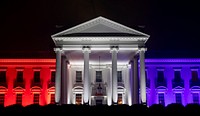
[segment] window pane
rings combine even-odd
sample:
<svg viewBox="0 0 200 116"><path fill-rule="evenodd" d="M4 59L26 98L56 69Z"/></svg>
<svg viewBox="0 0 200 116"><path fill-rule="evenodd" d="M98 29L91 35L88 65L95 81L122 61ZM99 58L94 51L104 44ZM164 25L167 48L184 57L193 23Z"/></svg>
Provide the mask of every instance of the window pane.
<svg viewBox="0 0 200 116"><path fill-rule="evenodd" d="M6 82L6 71L0 71L0 82Z"/></svg>
<svg viewBox="0 0 200 116"><path fill-rule="evenodd" d="M51 71L51 82L55 82L55 71Z"/></svg>
<svg viewBox="0 0 200 116"><path fill-rule="evenodd" d="M82 71L76 71L76 82L82 82Z"/></svg>
<svg viewBox="0 0 200 116"><path fill-rule="evenodd" d="M162 104L164 107L165 105L164 93L160 93L159 92L158 97L159 104Z"/></svg>
<svg viewBox="0 0 200 116"><path fill-rule="evenodd" d="M35 104L39 104L39 94L34 94L34 99L33 103Z"/></svg>
<svg viewBox="0 0 200 116"><path fill-rule="evenodd" d="M117 76L118 82L122 82L122 71L117 71Z"/></svg>
<svg viewBox="0 0 200 116"><path fill-rule="evenodd" d="M182 94L180 93L176 93L175 95L176 99L176 103L178 103L182 104Z"/></svg>
<svg viewBox="0 0 200 116"><path fill-rule="evenodd" d="M17 82L20 82L18 83L23 82L23 71L17 71Z"/></svg>
<svg viewBox="0 0 200 116"><path fill-rule="evenodd" d="M174 79L175 82L180 82L181 80L181 78L180 71L175 71L174 76L175 76Z"/></svg>
<svg viewBox="0 0 200 116"><path fill-rule="evenodd" d="M96 71L96 82L102 82L102 71Z"/></svg>
<svg viewBox="0 0 200 116"><path fill-rule="evenodd" d="M158 78L157 76L157 81L160 82L164 82L164 71L158 71L157 74Z"/></svg>
<svg viewBox="0 0 200 116"><path fill-rule="evenodd" d="M122 94L118 94L118 104L122 104L123 103L122 100Z"/></svg>
<svg viewBox="0 0 200 116"><path fill-rule="evenodd" d="M53 104L55 103L55 94L51 94L51 99L50 103Z"/></svg>
<svg viewBox="0 0 200 116"><path fill-rule="evenodd" d="M195 103L199 104L199 93L193 93L193 103Z"/></svg>
<svg viewBox="0 0 200 116"><path fill-rule="evenodd" d="M198 80L198 72L196 71L192 71L192 80L193 82L197 82Z"/></svg>
<svg viewBox="0 0 200 116"><path fill-rule="evenodd" d="M0 105L4 105L4 102L5 94L0 94Z"/></svg>
<svg viewBox="0 0 200 116"><path fill-rule="evenodd" d="M40 71L34 71L34 82L36 83L40 82Z"/></svg>
<svg viewBox="0 0 200 116"><path fill-rule="evenodd" d="M78 105L82 103L82 94L76 94L76 104Z"/></svg>
<svg viewBox="0 0 200 116"><path fill-rule="evenodd" d="M18 94L20 93L16 94L16 104L20 104L21 106L22 102L22 94Z"/></svg>

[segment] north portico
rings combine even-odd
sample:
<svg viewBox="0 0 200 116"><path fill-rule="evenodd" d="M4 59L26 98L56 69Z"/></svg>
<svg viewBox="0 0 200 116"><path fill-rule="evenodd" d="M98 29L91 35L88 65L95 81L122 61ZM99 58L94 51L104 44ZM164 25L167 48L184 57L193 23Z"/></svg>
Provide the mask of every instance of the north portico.
<svg viewBox="0 0 200 116"><path fill-rule="evenodd" d="M139 103L146 104L146 90L145 67L145 53L146 49L145 44L149 37L149 35L143 33L105 18L101 16L71 28L58 33L51 36L56 46L54 49L56 53L56 68L55 91L55 102L58 104L85 104L94 105L103 104L112 105L121 103L130 105Z"/></svg>

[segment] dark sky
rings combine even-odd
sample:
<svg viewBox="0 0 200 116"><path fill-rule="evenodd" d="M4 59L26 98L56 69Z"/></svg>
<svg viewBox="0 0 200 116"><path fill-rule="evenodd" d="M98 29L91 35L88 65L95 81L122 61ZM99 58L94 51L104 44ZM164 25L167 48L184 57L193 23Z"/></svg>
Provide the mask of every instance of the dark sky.
<svg viewBox="0 0 200 116"><path fill-rule="evenodd" d="M146 56L149 57L200 57L200 39L199 34L200 22L200 7L196 0L3 0L0 5L1 21L0 53L0 57L47 57L54 57L54 53L53 49L55 46L51 38L51 35L97 17L102 16L137 30L141 31L150 35L150 37L146 44L148 50Z"/></svg>

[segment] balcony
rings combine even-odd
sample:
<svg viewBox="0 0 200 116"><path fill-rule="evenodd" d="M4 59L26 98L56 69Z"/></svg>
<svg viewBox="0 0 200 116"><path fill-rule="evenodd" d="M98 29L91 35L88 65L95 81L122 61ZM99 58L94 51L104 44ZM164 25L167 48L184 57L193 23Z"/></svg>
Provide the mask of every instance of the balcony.
<svg viewBox="0 0 200 116"><path fill-rule="evenodd" d="M172 83L172 87L175 88L179 86L180 87L184 88L184 81L183 80L177 81L173 80Z"/></svg>
<svg viewBox="0 0 200 116"><path fill-rule="evenodd" d="M25 83L23 82L19 82L15 81L14 84L14 88L18 87L25 88Z"/></svg>
<svg viewBox="0 0 200 116"><path fill-rule="evenodd" d="M0 86L2 86L6 88L8 88L7 82L0 82Z"/></svg>
<svg viewBox="0 0 200 116"><path fill-rule="evenodd" d="M49 81L48 84L48 88L55 87L55 82L53 82Z"/></svg>
<svg viewBox="0 0 200 116"><path fill-rule="evenodd" d="M92 90L92 96L106 96L106 84L104 83L95 83L94 85L93 83Z"/></svg>
<svg viewBox="0 0 200 116"><path fill-rule="evenodd" d="M31 83L31 87L37 86L42 88L42 86L41 82L36 82L32 81Z"/></svg>
<svg viewBox="0 0 200 116"><path fill-rule="evenodd" d="M167 84L165 79L160 79L162 80L158 79L160 80L157 79L155 82L155 84L156 88L160 86L168 87L167 86ZM150 81L148 82L150 83ZM151 84L149 84L149 85L150 85ZM147 84L147 86L148 86L148 85Z"/></svg>
<svg viewBox="0 0 200 116"><path fill-rule="evenodd" d="M194 81L192 80L190 80L190 88L192 88L194 86L200 86L200 80L199 79Z"/></svg>

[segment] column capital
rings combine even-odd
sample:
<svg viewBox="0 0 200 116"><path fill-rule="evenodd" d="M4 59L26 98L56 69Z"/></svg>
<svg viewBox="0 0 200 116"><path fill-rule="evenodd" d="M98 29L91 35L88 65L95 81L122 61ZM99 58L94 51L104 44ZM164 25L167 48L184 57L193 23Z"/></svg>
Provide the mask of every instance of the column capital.
<svg viewBox="0 0 200 116"><path fill-rule="evenodd" d="M140 51L144 51L144 52L148 50L146 49L148 48L142 47L138 49L139 53Z"/></svg>
<svg viewBox="0 0 200 116"><path fill-rule="evenodd" d="M61 51L63 51L62 48L54 48L55 53L56 52Z"/></svg>
<svg viewBox="0 0 200 116"><path fill-rule="evenodd" d="M118 46L111 46L110 51L112 53L114 51L118 52L119 49Z"/></svg>
<svg viewBox="0 0 200 116"><path fill-rule="evenodd" d="M83 46L82 51L84 52L82 53L87 52L91 53L91 50L89 46Z"/></svg>

